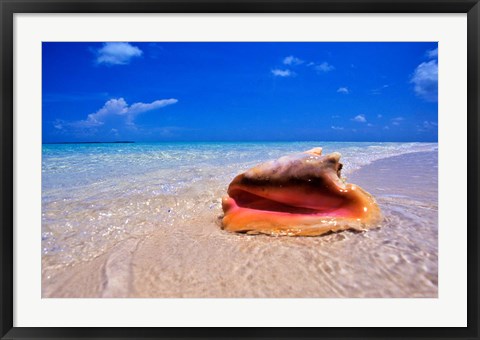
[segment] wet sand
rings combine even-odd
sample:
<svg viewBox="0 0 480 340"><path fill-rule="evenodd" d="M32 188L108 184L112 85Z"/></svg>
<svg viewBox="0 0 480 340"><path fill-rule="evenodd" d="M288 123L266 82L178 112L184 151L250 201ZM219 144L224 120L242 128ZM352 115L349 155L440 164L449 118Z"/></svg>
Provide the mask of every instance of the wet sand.
<svg viewBox="0 0 480 340"><path fill-rule="evenodd" d="M275 237L260 235L231 234L220 229L221 207L217 200L226 192L212 179L211 201L199 198L206 193L196 187L186 188L182 196L191 198L190 215L169 226L159 228L146 235L132 236L117 243L95 258L66 265L54 265L47 256L42 258L42 297L128 297L171 298L187 297L198 298L221 298L230 297L243 298L262 297L266 298L367 297L438 297L438 214L437 191L437 154L433 152L420 152L378 160L350 174L347 181L360 185L375 196L383 212L385 218L380 228L358 233L349 231L317 237Z"/></svg>

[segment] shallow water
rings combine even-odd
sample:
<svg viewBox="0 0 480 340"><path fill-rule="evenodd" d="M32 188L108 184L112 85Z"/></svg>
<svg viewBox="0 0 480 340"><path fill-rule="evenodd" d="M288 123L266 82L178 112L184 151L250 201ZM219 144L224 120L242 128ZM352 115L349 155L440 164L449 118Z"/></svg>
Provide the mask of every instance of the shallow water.
<svg viewBox="0 0 480 340"><path fill-rule="evenodd" d="M438 223L437 212L437 144L413 143L344 143L303 142L299 143L99 144L44 145L42 171L42 296L169 297L431 297L437 294ZM326 153L336 151L342 153L343 173L350 181L363 187L375 196L385 216L382 227L363 233L345 232L312 238L300 238L236 235L220 229L221 200L231 179L237 174L258 163L290 153L306 150L321 145Z"/></svg>

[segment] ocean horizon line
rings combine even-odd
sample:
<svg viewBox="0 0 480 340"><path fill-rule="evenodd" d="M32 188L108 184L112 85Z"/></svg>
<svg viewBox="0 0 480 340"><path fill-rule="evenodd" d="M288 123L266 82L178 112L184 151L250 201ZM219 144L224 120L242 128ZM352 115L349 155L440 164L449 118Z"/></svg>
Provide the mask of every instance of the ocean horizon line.
<svg viewBox="0 0 480 340"><path fill-rule="evenodd" d="M42 144L128 144L135 143L135 141L112 141L108 142L98 141L83 141L81 142L42 142Z"/></svg>
<svg viewBox="0 0 480 340"><path fill-rule="evenodd" d="M275 140L277 141L267 140L243 141L242 140L234 141L217 141L213 140L209 141L205 140L198 140L196 141L84 141L74 142L70 141L60 142L42 142L42 145L63 144L141 144L145 143L147 144L152 143L173 144L196 143L243 143L241 144L250 143L314 143L312 142L319 143L438 143L438 141L393 141L347 141L325 140Z"/></svg>

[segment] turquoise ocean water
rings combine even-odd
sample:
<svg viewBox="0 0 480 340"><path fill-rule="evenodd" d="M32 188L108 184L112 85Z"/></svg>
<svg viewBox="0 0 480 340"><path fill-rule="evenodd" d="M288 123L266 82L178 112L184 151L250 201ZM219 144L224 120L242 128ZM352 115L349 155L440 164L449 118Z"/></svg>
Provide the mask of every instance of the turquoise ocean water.
<svg viewBox="0 0 480 340"><path fill-rule="evenodd" d="M202 223L208 224L211 231L222 233L218 222L221 215L221 199L234 176L259 163L293 153L320 146L328 153L336 151L342 153L343 175L353 179L373 162L403 155L436 155L438 148L437 143L362 143L306 142L270 143L149 143L109 144L44 144L42 152L42 265L45 273L51 268L66 267L91 260L108 252L119 243L130 238L143 238L161 231L175 235L182 232L181 226L198 223L199 216L203 218ZM392 224L401 225L408 229L408 223L413 224L410 211L394 199L414 199L404 192L411 186L406 182L402 184L392 176L387 176L387 183L377 184L374 175L365 174L359 177L360 183L366 190L378 195L383 210L393 218ZM430 235L434 240L423 251L435 257L427 271L429 276L436 275L436 215L425 215L425 221L421 222L422 214L417 215L415 223L432 225ZM423 161L398 165L398 174L408 170L412 175L426 173ZM436 205L436 176L418 179L428 186L430 180L435 189L419 199ZM428 174L436 174L436 158L432 158ZM398 234L389 235L389 243L397 236L405 237L401 230L397 230ZM257 240L268 240L264 235ZM307 242L303 241L281 241L286 242Z"/></svg>
<svg viewBox="0 0 480 340"><path fill-rule="evenodd" d="M53 189L80 187L112 180L140 175L161 170L172 171L172 176L165 177L165 183L174 186L181 185L181 172L186 171L190 176L192 171L213 167L222 167L224 175L231 175L263 161L280 157L286 154L297 152L321 145L325 154L336 151L341 153L345 172L352 171L375 160L412 152L437 150L437 143L359 143L331 142L297 142L275 143L268 143L133 143L67 144L44 144L42 152L42 189L45 194ZM186 177L187 180L196 180L199 174L192 177ZM167 194L169 189L165 188Z"/></svg>

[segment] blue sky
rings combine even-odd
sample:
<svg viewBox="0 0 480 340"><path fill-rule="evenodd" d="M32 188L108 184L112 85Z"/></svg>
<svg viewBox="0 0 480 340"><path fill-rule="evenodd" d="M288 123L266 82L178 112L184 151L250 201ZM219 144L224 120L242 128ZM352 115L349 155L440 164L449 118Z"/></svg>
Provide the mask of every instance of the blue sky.
<svg viewBox="0 0 480 340"><path fill-rule="evenodd" d="M108 141L128 140L141 142L164 141L438 141L438 101L437 97L438 62L437 43L166 43L162 42L148 43L127 42L105 43L55 43L43 43L42 102L43 142Z"/></svg>

